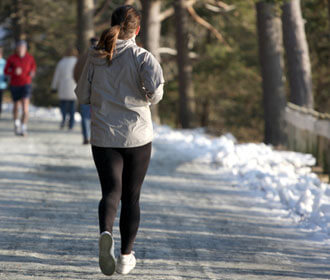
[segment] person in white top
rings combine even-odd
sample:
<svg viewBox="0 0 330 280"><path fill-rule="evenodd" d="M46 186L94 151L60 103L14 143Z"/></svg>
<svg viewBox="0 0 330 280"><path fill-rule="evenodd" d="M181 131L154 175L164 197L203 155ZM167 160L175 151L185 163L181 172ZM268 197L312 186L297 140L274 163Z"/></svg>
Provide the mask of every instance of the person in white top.
<svg viewBox="0 0 330 280"><path fill-rule="evenodd" d="M76 96L74 92L75 86L76 88L76 83L73 76L73 72L77 59L76 55L77 53L76 49L72 48L68 48L64 56L57 64L53 79L51 86L52 91L58 93L60 104L60 108L62 116L62 121L60 127L64 128L66 120L67 115L69 114L69 123L68 125L69 129L73 129L75 122L74 116L76 103Z"/></svg>

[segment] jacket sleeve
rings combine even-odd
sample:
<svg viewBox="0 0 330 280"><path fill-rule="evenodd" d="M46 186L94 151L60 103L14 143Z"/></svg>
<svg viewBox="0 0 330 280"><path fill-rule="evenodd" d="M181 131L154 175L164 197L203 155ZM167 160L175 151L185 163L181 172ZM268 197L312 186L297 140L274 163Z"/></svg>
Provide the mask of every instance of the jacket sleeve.
<svg viewBox="0 0 330 280"><path fill-rule="evenodd" d="M87 52L79 56L75 65L73 75L75 82L78 83L80 77L83 69L86 62L88 53Z"/></svg>
<svg viewBox="0 0 330 280"><path fill-rule="evenodd" d="M79 80L75 89L75 92L80 103L81 104L90 104L91 90L92 82L94 71L94 67L93 63L90 62L90 57L88 56L82 72L80 76Z"/></svg>
<svg viewBox="0 0 330 280"><path fill-rule="evenodd" d="M13 71L12 66L11 57L9 57L6 63L4 70L4 74L8 76L11 76Z"/></svg>
<svg viewBox="0 0 330 280"><path fill-rule="evenodd" d="M159 63L155 57L150 53L146 51L140 55L138 59L140 67L139 68L139 72L143 91L144 91L148 100L152 104L156 104L162 99L163 95L164 78L162 69Z"/></svg>

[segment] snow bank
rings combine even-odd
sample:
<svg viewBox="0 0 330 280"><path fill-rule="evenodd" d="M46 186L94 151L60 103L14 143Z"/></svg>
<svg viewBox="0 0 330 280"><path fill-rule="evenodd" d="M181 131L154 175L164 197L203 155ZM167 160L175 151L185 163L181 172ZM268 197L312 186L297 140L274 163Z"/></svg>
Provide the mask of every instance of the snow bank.
<svg viewBox="0 0 330 280"><path fill-rule="evenodd" d="M41 107L37 107L31 104L29 107L29 117L33 119L33 118L45 120L50 121L59 121L62 119L60 110L58 107L54 108ZM11 113L12 112L13 104L11 103L3 103L2 108L3 112ZM75 114L75 120L80 122L81 118L81 117L79 113L77 111Z"/></svg>
<svg viewBox="0 0 330 280"><path fill-rule="evenodd" d="M252 143L242 144L237 144L236 139L230 134L225 135L217 138L212 138L204 133L202 129L183 131L177 130L173 130L165 126L155 126L155 140L176 149L179 157L184 155L189 158L208 164L219 170L229 172L233 181L239 181L239 186L247 187L253 190L262 191L265 199L276 201L280 202L295 218L299 219L300 223L310 229L330 234L330 185L321 182L315 174L311 172L311 166L315 165L315 160L312 155L293 152L276 151L270 146L263 144L256 144Z"/></svg>

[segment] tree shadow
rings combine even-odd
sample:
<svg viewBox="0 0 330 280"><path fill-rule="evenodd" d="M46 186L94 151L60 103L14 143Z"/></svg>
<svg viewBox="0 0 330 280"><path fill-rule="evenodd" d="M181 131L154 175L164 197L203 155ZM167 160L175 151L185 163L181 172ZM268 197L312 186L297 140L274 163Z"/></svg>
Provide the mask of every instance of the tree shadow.
<svg viewBox="0 0 330 280"><path fill-rule="evenodd" d="M293 279L330 279L329 245L309 239L309 235L284 218L278 219L277 211L281 210L278 205L256 199L253 192L235 186L236 182L222 180L218 175L207 175L196 172L182 171L179 167L186 162L187 158L181 158L172 151L167 152L157 143L141 196L142 220L135 246L136 254L139 260L137 268L127 279L234 279L238 277L249 279L254 279L289 277ZM26 159L22 162L11 160L0 160L1 165L12 169L16 167L17 171L0 170L0 216L0 256L1 268L5 275L14 275L18 280L24 267L24 275L35 277L54 274L71 279L102 279L97 268L97 253L98 226L97 213L98 201L101 194L95 167L80 166L79 161L86 160L85 156L77 155L77 163L69 165L57 161L71 156L57 153L46 155L26 151L26 153L12 153ZM117 218L114 231L117 255L120 247ZM55 133L54 124L49 129L49 134ZM123 279L120 275L111 279ZM23 173L19 170L29 170ZM49 162L43 162L47 158Z"/></svg>

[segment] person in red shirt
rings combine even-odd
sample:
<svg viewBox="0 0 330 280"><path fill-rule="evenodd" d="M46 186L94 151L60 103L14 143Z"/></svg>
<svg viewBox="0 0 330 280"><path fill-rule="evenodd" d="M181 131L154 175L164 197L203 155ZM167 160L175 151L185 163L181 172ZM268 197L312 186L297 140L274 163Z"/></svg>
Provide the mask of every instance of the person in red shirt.
<svg viewBox="0 0 330 280"><path fill-rule="evenodd" d="M13 101L14 102L13 111L15 134L24 136L27 135L27 129L28 115L31 92L31 83L32 79L35 75L36 68L36 64L34 59L32 55L27 52L27 45L26 41L22 40L17 42L16 47L15 53L8 58L4 71L5 75L10 76L10 89ZM20 120L18 115L19 106L22 106L22 116Z"/></svg>

